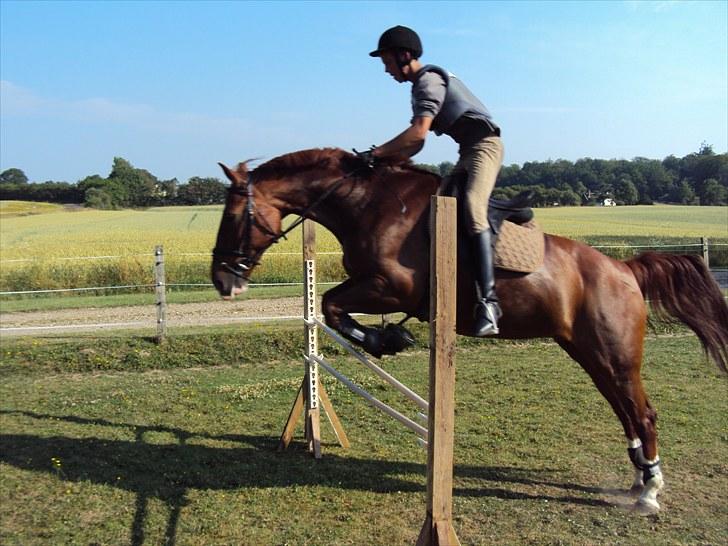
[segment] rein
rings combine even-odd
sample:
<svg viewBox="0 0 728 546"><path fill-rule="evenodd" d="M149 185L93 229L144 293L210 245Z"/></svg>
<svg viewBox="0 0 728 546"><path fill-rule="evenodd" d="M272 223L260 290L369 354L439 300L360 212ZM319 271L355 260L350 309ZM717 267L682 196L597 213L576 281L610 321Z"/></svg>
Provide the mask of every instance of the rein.
<svg viewBox="0 0 728 546"><path fill-rule="evenodd" d="M228 188L229 193L246 196L247 200L244 214L246 226L244 239L239 249L230 249L215 247L212 252L213 257L232 256L243 258L240 262L231 265L226 262L221 262L221 266L236 277L244 279L244 274L259 263L259 258L269 246L278 242L282 239L286 239L286 235L301 224L311 212L355 174L363 169L360 168L346 174L339 179L310 205L303 210L296 221L280 233L275 233L268 224L263 224L257 219L253 191L253 180L251 175L248 176L245 190L232 187ZM267 245L250 256L252 230L253 224L272 239Z"/></svg>

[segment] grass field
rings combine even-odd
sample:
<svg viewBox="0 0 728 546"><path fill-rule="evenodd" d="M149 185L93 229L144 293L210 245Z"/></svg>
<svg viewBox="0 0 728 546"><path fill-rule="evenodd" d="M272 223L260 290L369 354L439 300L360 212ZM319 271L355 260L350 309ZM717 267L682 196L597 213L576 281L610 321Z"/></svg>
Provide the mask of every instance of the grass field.
<svg viewBox="0 0 728 546"><path fill-rule="evenodd" d="M299 441L285 454L274 451L302 373L300 327L252 326L189 332L160 347L142 338L119 336L4 340L0 378L0 543L11 545L168 544L201 546L222 544L383 545L413 544L424 519L426 455L410 434L325 377L324 381L353 445L348 451L336 446L329 425L323 420L324 460L314 461ZM633 477L619 423L585 374L554 343L459 340L457 356L454 505L454 526L463 544L556 545L716 545L728 542L728 436L725 421L728 405L726 382L703 357L695 337L676 335L647 338L644 372L646 386L657 411L666 488L661 496L662 513L645 518L631 514L625 492ZM423 348L383 361L386 369L422 394L426 393L428 352ZM322 351L375 395L412 416L416 410L325 342ZM414 328L418 339L427 341L425 327Z"/></svg>
<svg viewBox="0 0 728 546"><path fill-rule="evenodd" d="M222 209L218 206L204 207L168 207L143 210L101 211L83 209L70 211L52 207L48 213L28 215L2 216L0 278L0 291L30 290L122 285L145 285L153 283L153 252L156 245L164 245L168 284L189 284L209 283L210 251L213 247ZM717 242L728 243L728 207L635 206L606 208L586 207L568 207L536 210L536 217L545 231L600 245L619 244L696 244L703 235ZM288 239L268 251L252 279L258 283L300 282L300 230L295 230ZM319 229L317 239L319 279L324 282L343 279L340 256L323 254L341 250L335 238L323 229ZM1 210L28 210L37 205L3 201ZM728 248L715 254L715 261L728 263ZM630 251L605 249L621 258ZM107 256L99 259L87 259L92 256Z"/></svg>

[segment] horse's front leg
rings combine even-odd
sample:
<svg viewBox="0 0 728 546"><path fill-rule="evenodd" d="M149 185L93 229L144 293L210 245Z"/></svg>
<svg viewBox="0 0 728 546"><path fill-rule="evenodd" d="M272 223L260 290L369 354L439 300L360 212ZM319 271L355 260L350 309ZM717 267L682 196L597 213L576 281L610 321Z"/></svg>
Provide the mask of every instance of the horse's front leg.
<svg viewBox="0 0 728 546"><path fill-rule="evenodd" d="M369 314L383 314L403 311L405 308L402 295L396 294L386 280L377 276L363 279L349 279L324 294L322 304L324 317L327 324L344 335L347 339L360 346L368 353L378 358L385 354L394 354L414 345L414 336L401 325L390 324L385 328L368 327L359 323L349 315L354 312Z"/></svg>

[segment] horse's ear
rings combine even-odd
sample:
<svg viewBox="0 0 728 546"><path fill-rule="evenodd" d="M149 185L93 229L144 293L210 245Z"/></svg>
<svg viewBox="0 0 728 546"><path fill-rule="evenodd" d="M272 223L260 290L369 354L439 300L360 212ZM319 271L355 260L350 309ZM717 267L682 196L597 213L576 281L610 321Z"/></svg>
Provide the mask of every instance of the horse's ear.
<svg viewBox="0 0 728 546"><path fill-rule="evenodd" d="M239 174L240 168L238 167L235 172L222 163L219 162L219 164L227 178L228 178L233 186L241 186L245 184L248 176L243 175L242 177L240 173Z"/></svg>

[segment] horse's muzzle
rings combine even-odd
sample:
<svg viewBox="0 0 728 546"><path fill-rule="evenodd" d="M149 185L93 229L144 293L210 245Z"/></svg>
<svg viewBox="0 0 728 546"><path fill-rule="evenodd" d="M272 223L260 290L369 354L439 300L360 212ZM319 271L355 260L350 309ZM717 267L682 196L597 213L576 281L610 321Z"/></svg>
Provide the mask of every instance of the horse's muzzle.
<svg viewBox="0 0 728 546"><path fill-rule="evenodd" d="M240 275L233 274L230 270L230 267L225 267L225 263L222 262L218 263L213 263L211 273L213 285L224 300L231 300L248 289L248 279Z"/></svg>

